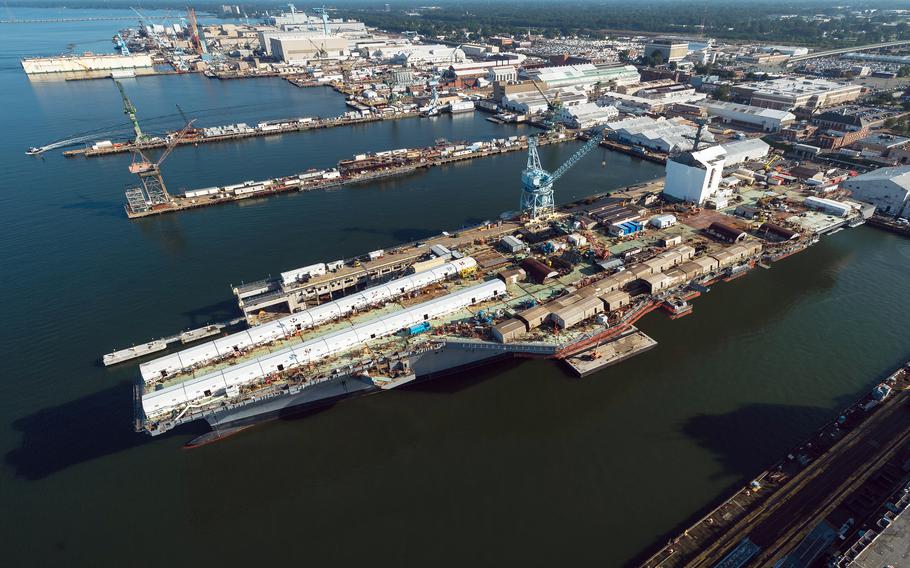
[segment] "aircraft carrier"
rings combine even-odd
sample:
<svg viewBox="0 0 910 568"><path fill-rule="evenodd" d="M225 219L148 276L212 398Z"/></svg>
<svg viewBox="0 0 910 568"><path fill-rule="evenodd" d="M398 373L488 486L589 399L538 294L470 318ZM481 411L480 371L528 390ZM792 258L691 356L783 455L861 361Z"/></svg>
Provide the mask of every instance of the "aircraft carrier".
<svg viewBox="0 0 910 568"><path fill-rule="evenodd" d="M214 430L194 443L205 443L255 423L355 396L380 392L504 358L535 357L563 360L582 378L656 346L654 341L632 326L644 315L661 307L674 319L692 314L690 301L720 281L729 281L806 249L822 236L862 222L859 208L847 216L814 211L804 194L794 190L786 208L764 206L761 221L748 222L730 213L663 201L660 181L554 208L552 183L600 140L595 135L554 174L541 169L533 140L529 141L529 161L523 175L522 210L473 227L349 259L313 262L269 278L233 287L247 328L142 362L135 392L136 429L156 436L184 423L205 420Z"/></svg>

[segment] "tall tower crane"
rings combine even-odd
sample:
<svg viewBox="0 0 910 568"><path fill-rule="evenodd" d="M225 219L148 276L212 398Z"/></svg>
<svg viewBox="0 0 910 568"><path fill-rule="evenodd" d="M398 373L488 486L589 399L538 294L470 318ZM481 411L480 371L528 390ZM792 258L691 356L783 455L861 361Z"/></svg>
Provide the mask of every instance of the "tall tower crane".
<svg viewBox="0 0 910 568"><path fill-rule="evenodd" d="M327 37L330 35L329 22L329 18L328 11L324 5L320 8L315 8L314 11L321 16L323 27L324 36Z"/></svg>
<svg viewBox="0 0 910 568"><path fill-rule="evenodd" d="M136 114L136 109L126 94L122 84L115 79L114 82L118 88L123 102L123 111L129 118L134 130L135 136L134 143L140 144L148 139L148 136L143 133L139 124Z"/></svg>
<svg viewBox="0 0 910 568"><path fill-rule="evenodd" d="M600 127L585 144L553 173L548 172L542 167L537 147L537 136L529 137L528 142L528 156L527 165L522 174L522 188L520 206L521 214L527 214L532 221L552 215L555 206L553 184L583 157L603 140L604 130Z"/></svg>
<svg viewBox="0 0 910 568"><path fill-rule="evenodd" d="M165 150L157 161L153 162L146 156L138 146L134 147L134 160L129 167L129 171L139 177L141 186L125 191L129 207L134 212L144 212L156 205L165 204L171 201L171 197L168 193L166 186L161 175L160 165L165 161L179 141L184 138L195 120L190 120L183 129L173 136L168 143Z"/></svg>
<svg viewBox="0 0 910 568"><path fill-rule="evenodd" d="M190 7L187 9L191 32L191 42L195 49L197 54L202 55L205 51L204 44L200 36L196 13L194 8Z"/></svg>

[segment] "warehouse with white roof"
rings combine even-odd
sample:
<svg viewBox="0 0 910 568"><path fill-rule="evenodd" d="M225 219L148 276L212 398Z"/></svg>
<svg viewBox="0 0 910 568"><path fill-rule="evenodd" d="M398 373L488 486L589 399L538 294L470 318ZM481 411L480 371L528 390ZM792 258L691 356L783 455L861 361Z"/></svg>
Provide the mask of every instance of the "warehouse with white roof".
<svg viewBox="0 0 910 568"><path fill-rule="evenodd" d="M666 119L662 118L656 119L645 116L606 123L606 127L610 133L610 138L626 144L642 146L651 150L669 153L688 150L692 148L697 128L690 123L680 118ZM713 134L707 131L703 131L701 139L703 143L710 143L715 140Z"/></svg>
<svg viewBox="0 0 910 568"><path fill-rule="evenodd" d="M717 117L725 124L763 130L765 132L776 132L793 124L796 120L796 116L788 111L720 101L711 100L700 104L707 110L708 114Z"/></svg>
<svg viewBox="0 0 910 568"><path fill-rule="evenodd" d="M725 160L725 166L734 165L750 161L759 160L767 156L770 150L770 145L759 138L755 138L723 144L722 147L726 153Z"/></svg>
<svg viewBox="0 0 910 568"><path fill-rule="evenodd" d="M843 181L839 186L852 192L852 198L875 205L877 213L888 216L910 219L910 166L881 168Z"/></svg>
<svg viewBox="0 0 910 568"><path fill-rule="evenodd" d="M564 104L554 116L555 120L570 128L579 129L587 129L616 119L619 115L619 110L612 106L601 106L593 102L587 102L572 106L565 106Z"/></svg>

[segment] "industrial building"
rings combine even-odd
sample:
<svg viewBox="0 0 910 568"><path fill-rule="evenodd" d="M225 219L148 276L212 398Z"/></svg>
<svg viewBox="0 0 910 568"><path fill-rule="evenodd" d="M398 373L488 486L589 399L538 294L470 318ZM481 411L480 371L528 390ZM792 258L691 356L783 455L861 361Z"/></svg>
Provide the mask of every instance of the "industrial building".
<svg viewBox="0 0 910 568"><path fill-rule="evenodd" d="M776 132L791 125L796 121L796 117L788 111L734 103L710 100L700 105L706 109L709 115L719 118L721 122L735 126L762 130L766 132Z"/></svg>
<svg viewBox="0 0 910 568"><path fill-rule="evenodd" d="M812 196L806 198L804 202L807 207L821 211L825 213L839 217L845 217L851 213L854 208L851 204L830 199Z"/></svg>
<svg viewBox="0 0 910 568"><path fill-rule="evenodd" d="M285 13L270 17L270 20L273 25L285 31L317 31L322 32L327 27L330 34L343 33L365 33L367 30L365 24L359 21L338 19L327 19L324 21L321 17L313 16L309 16L303 12L292 11Z"/></svg>
<svg viewBox="0 0 910 568"><path fill-rule="evenodd" d="M767 156L770 150L770 145L759 138L754 138L728 143L721 146L725 152L725 166L728 166L762 159Z"/></svg>
<svg viewBox="0 0 910 568"><path fill-rule="evenodd" d="M497 65L488 69L486 79L492 82L502 82L506 83L510 82L514 82L518 80L518 76L516 67L511 65Z"/></svg>
<svg viewBox="0 0 910 568"><path fill-rule="evenodd" d="M544 112L549 108L551 102L558 100L564 108L587 103L588 98L581 87L552 89L544 90L544 95L534 89L532 84L531 90L525 90L504 95L500 102L501 106L512 111L524 114L532 114Z"/></svg>
<svg viewBox="0 0 910 568"><path fill-rule="evenodd" d="M579 129L587 129L614 120L619 116L619 112L615 107L609 106L601 106L593 102L587 102L567 107L563 105L554 116L554 120L563 124L570 128Z"/></svg>
<svg viewBox="0 0 910 568"><path fill-rule="evenodd" d="M718 145L695 151L685 152L669 158L666 165L666 178L663 193L672 199L694 203L700 205L716 194L722 177L726 153L723 147Z"/></svg>
<svg viewBox="0 0 910 568"><path fill-rule="evenodd" d="M910 219L910 166L881 168L846 180L839 185L843 188L851 191L853 198L875 205L877 213L889 216Z"/></svg>
<svg viewBox="0 0 910 568"><path fill-rule="evenodd" d="M630 65L600 64L581 64L531 69L527 70L527 74L530 79L544 84L548 88L582 86L590 89L597 84L601 84L605 89L614 86L634 84L640 82L640 76L636 68Z"/></svg>
<svg viewBox="0 0 910 568"><path fill-rule="evenodd" d="M270 51L275 58L281 61L289 63L305 63L312 60L327 59L344 59L350 56L349 42L346 38L329 36L297 36L277 35L269 38L270 46Z"/></svg>
<svg viewBox="0 0 910 568"><path fill-rule="evenodd" d="M753 106L789 111L798 108L806 108L812 110L837 105L857 99L862 92L862 86L840 83L824 79L800 77L786 77L782 78L736 85L731 90L737 96L747 101Z"/></svg>
<svg viewBox="0 0 910 568"><path fill-rule="evenodd" d="M501 61L492 61L478 62L468 61L460 63L451 63L446 70L446 75L450 77L493 77L492 80L513 81L518 81L517 68L512 64L506 64Z"/></svg>
<svg viewBox="0 0 910 568"><path fill-rule="evenodd" d="M642 89L633 94L615 91L603 92L598 100L603 104L608 104L616 107L623 112L634 114L660 114L666 108L676 104L694 103L705 99L706 95L687 88Z"/></svg>
<svg viewBox="0 0 910 568"><path fill-rule="evenodd" d="M656 119L649 117L644 116L630 118L614 122L607 123L606 127L610 131L609 137L622 143L637 146L641 146L651 150L668 153L688 150L692 148L697 128L690 123L680 118L666 119L662 118ZM702 134L702 142L714 142L714 135L704 130Z"/></svg>
<svg viewBox="0 0 910 568"><path fill-rule="evenodd" d="M644 57L649 58L659 53L664 62L677 62L683 60L688 53L689 45L687 41L669 38L654 38L646 43L644 49Z"/></svg>
<svg viewBox="0 0 910 568"><path fill-rule="evenodd" d="M465 62L466 57L463 51L459 48L441 44L419 45L412 45L383 46L370 51L370 58L401 65L449 64Z"/></svg>

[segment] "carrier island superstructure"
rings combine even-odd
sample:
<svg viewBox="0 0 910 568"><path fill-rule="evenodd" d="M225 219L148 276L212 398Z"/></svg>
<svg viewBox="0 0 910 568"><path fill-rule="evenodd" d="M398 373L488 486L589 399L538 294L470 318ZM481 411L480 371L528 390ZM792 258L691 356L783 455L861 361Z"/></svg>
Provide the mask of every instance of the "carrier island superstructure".
<svg viewBox="0 0 910 568"><path fill-rule="evenodd" d="M518 215L356 258L312 264L282 273L280 277L233 287L249 328L142 363L136 393L138 429L156 435L193 420L206 420L218 433L349 397L386 390L507 357L581 358L635 330L635 320L659 306L676 317L690 312L688 301L716 282L739 277L758 264L764 265L807 248L823 234L854 224L857 220L806 210L785 213L791 221L803 223L802 233L771 223L750 227L723 213L668 206L655 199L658 184L619 194L591 198L559 208L543 219L530 220ZM585 365L597 367L599 355L590 355Z"/></svg>

